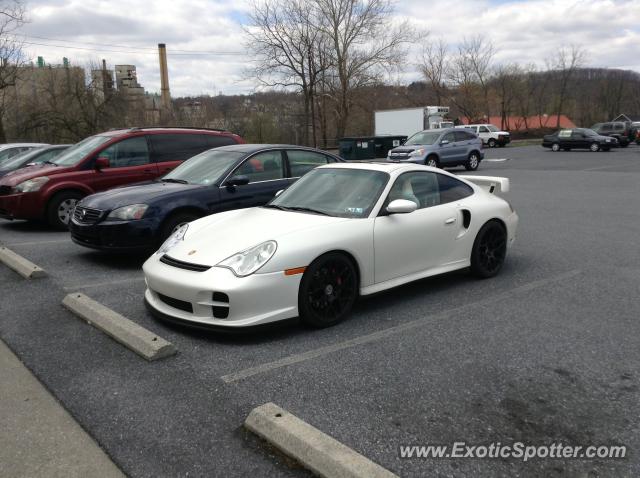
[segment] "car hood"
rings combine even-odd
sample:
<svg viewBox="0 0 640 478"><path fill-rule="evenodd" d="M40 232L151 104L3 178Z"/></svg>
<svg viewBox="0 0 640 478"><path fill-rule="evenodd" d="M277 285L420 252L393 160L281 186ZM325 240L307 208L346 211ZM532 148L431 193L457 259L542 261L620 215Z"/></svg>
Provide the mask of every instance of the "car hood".
<svg viewBox="0 0 640 478"><path fill-rule="evenodd" d="M133 204L146 204L150 205L158 201L166 200L168 196L179 195L197 188L205 187L207 186L191 185L156 181L156 182L120 187L91 195L83 199L81 203L82 206L103 210L112 210L116 208Z"/></svg>
<svg viewBox="0 0 640 478"><path fill-rule="evenodd" d="M42 176L49 176L64 173L75 169L72 167L63 167L46 164L38 164L18 169L7 174L0 179L0 185L4 185L13 187L27 180Z"/></svg>
<svg viewBox="0 0 640 478"><path fill-rule="evenodd" d="M181 261L213 266L234 254L260 244L269 240L277 241L284 236L294 233L315 228L322 228L353 219L325 216L316 214L284 211L259 207L224 212L212 215L192 222L183 241L166 253L171 257Z"/></svg>

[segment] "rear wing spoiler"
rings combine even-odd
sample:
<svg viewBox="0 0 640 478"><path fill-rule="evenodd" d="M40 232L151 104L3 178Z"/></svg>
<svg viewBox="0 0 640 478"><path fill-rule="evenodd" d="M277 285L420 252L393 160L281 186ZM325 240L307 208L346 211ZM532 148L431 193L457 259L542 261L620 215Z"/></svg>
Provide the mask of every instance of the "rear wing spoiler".
<svg viewBox="0 0 640 478"><path fill-rule="evenodd" d="M501 177L482 176L466 175L460 175L459 177L465 180L473 183L481 187L490 193L494 194L497 193L504 193L509 192L509 187L510 183L509 178Z"/></svg>

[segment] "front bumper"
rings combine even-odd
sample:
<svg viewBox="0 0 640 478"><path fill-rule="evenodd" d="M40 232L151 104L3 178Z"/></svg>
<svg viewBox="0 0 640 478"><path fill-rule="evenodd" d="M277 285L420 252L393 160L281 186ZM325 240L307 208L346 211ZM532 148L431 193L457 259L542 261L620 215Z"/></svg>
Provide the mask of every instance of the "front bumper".
<svg viewBox="0 0 640 478"><path fill-rule="evenodd" d="M140 220L124 221L103 221L93 224L82 224L72 219L69 224L69 228L72 239L76 244L89 248L108 251L152 251L158 244L158 233L160 225L160 220L156 218L149 218Z"/></svg>
<svg viewBox="0 0 640 478"><path fill-rule="evenodd" d="M263 274L258 273L242 278L236 277L229 269L213 267L203 272L190 271L160 262L160 255L152 255L143 266L147 288L145 292L145 301L155 317L206 328L240 329L298 317L298 291L302 274L286 276L283 271Z"/></svg>
<svg viewBox="0 0 640 478"><path fill-rule="evenodd" d="M0 195L0 217L8 220L19 219L43 219L45 216L45 205L42 198L38 192L31 192L29 193L24 193Z"/></svg>

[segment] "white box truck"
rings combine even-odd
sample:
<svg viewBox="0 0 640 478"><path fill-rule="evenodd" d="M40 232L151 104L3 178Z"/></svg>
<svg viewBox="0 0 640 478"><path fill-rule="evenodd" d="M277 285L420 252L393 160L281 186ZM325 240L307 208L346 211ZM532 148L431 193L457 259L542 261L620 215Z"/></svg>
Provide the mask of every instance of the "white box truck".
<svg viewBox="0 0 640 478"><path fill-rule="evenodd" d="M429 106L425 107L386 110L374 111L375 129L375 136L394 135L403 135L410 136L422 130L453 127L453 122L444 120L449 111L449 107L443 106Z"/></svg>

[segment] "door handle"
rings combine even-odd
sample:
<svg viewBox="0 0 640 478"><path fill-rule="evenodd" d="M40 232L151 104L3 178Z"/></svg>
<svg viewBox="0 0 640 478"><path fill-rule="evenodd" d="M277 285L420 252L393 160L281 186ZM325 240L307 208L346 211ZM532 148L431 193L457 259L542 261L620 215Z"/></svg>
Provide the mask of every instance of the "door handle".
<svg viewBox="0 0 640 478"><path fill-rule="evenodd" d="M450 225L455 223L457 218L453 217L445 220L445 225Z"/></svg>

